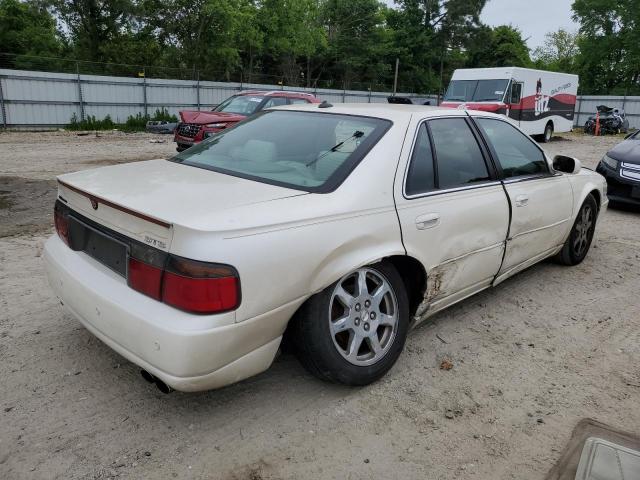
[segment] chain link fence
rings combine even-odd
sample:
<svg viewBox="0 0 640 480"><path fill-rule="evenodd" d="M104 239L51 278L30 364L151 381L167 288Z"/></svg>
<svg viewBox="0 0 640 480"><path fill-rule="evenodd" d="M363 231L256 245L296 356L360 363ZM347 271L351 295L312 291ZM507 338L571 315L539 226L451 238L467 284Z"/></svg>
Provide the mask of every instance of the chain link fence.
<svg viewBox="0 0 640 480"><path fill-rule="evenodd" d="M10 54L6 53L0 53L0 69L26 70L33 71L87 75L112 76L137 78L223 82L272 85L286 85L290 88L355 90L391 92L393 88L392 83L376 82L360 82L352 79L348 80L336 78L316 77L312 75L307 76L302 70L298 76L273 75L239 69L233 71L217 70L210 68L202 69L197 66L190 68L179 68L160 66L139 65L95 62L64 58ZM417 91L410 79L402 82L404 72L400 72L400 82L397 87L398 91Z"/></svg>

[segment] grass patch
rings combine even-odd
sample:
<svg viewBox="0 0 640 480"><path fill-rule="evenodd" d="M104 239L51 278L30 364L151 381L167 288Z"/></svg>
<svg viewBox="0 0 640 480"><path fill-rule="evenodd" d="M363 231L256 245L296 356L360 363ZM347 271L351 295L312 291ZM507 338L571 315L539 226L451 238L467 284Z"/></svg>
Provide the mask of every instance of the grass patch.
<svg viewBox="0 0 640 480"><path fill-rule="evenodd" d="M165 108L156 110L153 116L145 115L139 113L134 116L130 115L124 123L119 124L114 122L109 114L102 119L98 119L94 116L89 116L82 121L78 119L76 113L73 114L69 123L65 129L73 131L92 130L111 130L115 129L127 132L132 132L145 131L147 121L162 121L177 122L177 116L169 114Z"/></svg>

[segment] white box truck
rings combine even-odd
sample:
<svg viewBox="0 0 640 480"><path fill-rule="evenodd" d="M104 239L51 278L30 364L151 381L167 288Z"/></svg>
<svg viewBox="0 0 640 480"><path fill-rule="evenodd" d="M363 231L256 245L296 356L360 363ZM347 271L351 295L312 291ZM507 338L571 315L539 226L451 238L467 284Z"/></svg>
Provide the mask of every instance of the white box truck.
<svg viewBox="0 0 640 480"><path fill-rule="evenodd" d="M577 75L515 67L459 69L454 71L451 81L441 104L447 107L486 111L502 114L506 116L529 135L540 135L545 142L550 141L554 132L567 132L572 130L574 117L578 84L579 79Z"/></svg>

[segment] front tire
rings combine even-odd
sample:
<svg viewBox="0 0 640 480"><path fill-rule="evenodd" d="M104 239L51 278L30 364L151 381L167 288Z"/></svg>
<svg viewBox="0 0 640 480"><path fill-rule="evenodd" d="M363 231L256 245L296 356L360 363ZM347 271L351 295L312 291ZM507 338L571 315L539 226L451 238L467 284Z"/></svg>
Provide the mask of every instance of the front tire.
<svg viewBox="0 0 640 480"><path fill-rule="evenodd" d="M590 120L588 120L585 124L583 131L587 134L593 134L594 132L594 122Z"/></svg>
<svg viewBox="0 0 640 480"><path fill-rule="evenodd" d="M576 219L571 231L562 249L556 256L556 260L560 263L569 266L577 265L583 261L589 250L595 230L598 207L595 199L592 194L589 194L582 205Z"/></svg>
<svg viewBox="0 0 640 480"><path fill-rule="evenodd" d="M320 379L355 386L367 385L379 379L394 365L404 346L409 325L409 303L403 281L394 267L389 262L381 262L376 264L360 268L343 277L332 285L310 298L296 315L292 331L292 339L297 356L308 371Z"/></svg>

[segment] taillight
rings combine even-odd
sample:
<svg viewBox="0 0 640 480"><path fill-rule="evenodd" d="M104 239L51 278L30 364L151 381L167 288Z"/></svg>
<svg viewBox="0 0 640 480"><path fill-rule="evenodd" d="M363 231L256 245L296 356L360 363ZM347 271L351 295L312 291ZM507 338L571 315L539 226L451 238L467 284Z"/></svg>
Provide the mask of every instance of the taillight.
<svg viewBox="0 0 640 480"><path fill-rule="evenodd" d="M175 256L170 256L165 271L162 292L162 298L164 302L177 308L191 312L204 313L220 312L235 309L239 302L239 284L237 272L230 266L195 261Z"/></svg>
<svg viewBox="0 0 640 480"><path fill-rule="evenodd" d="M203 314L219 313L237 308L240 300L240 285L237 271L230 266L197 261L166 254L156 249L135 244L131 248L128 266L128 283L130 287L142 293L176 308L189 312Z"/></svg>
<svg viewBox="0 0 640 480"><path fill-rule="evenodd" d="M128 268L127 277L129 286L134 289L157 300L161 300L161 290L163 270L138 260L134 258L130 257L128 263Z"/></svg>
<svg viewBox="0 0 640 480"><path fill-rule="evenodd" d="M56 200L54 208L54 222L56 230L60 238L69 246L70 242L69 239L69 220L68 213L63 206L60 200Z"/></svg>
<svg viewBox="0 0 640 480"><path fill-rule="evenodd" d="M117 236L119 245L126 244L128 248L127 271L126 276L128 285L133 289L150 297L174 307L191 313L206 314L219 313L236 309L240 305L241 293L239 275L233 267L221 264L198 261L176 256L132 240L112 232L109 236ZM77 220L77 213L73 213L73 221L70 222L70 209L57 199L54 209L54 221L56 230L60 238L74 250L82 251L87 240Z"/></svg>

